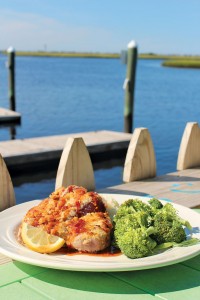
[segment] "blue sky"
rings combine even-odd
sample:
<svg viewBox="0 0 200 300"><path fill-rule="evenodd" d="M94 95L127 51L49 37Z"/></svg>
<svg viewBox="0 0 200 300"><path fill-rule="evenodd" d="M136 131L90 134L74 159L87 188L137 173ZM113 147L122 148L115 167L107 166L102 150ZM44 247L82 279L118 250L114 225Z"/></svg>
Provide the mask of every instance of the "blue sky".
<svg viewBox="0 0 200 300"><path fill-rule="evenodd" d="M122 49L126 49L128 42L133 39L137 42L140 53L152 52L166 54L200 54L200 0L120 0L36 0L32 1L26 0L0 0L0 49L6 49L11 45L17 50L33 50L64 51L121 52Z"/></svg>

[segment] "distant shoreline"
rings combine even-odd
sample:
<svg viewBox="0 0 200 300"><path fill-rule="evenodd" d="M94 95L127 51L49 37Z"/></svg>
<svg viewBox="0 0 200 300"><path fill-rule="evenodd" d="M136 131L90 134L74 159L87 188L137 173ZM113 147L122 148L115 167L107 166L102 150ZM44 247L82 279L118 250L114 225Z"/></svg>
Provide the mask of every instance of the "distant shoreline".
<svg viewBox="0 0 200 300"><path fill-rule="evenodd" d="M78 57L83 58L118 58L121 56L117 53L96 53L90 52L92 53L82 52L58 52L36 51L17 51L14 53L18 56L24 56L43 57L59 57L64 58L62 57L70 58L74 58ZM6 51L2 51L1 53L7 55L7 53Z"/></svg>
<svg viewBox="0 0 200 300"><path fill-rule="evenodd" d="M191 68L200 68L200 54L199 56L195 55L165 55L150 53L145 53L143 54L139 54L138 58L141 59L160 59L165 61L163 63L162 61L162 66L168 67ZM108 53L80 52L59 52L51 51L53 52L41 51L16 51L16 56L49 57L72 58L89 58L120 59L122 54L118 53ZM3 50L5 51L0 51L1 54L7 55L7 51Z"/></svg>

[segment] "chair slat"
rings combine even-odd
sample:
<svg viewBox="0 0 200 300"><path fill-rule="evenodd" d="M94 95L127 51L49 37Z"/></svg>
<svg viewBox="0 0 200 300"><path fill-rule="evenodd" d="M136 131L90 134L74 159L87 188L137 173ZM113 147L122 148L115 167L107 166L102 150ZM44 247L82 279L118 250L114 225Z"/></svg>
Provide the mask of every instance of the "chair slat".
<svg viewBox="0 0 200 300"><path fill-rule="evenodd" d="M75 185L82 186L90 190L95 190L95 184L93 168L89 154L85 144L82 138L68 138L62 154L59 165L56 178L56 189L62 186Z"/></svg>
<svg viewBox="0 0 200 300"><path fill-rule="evenodd" d="M186 125L182 138L179 150L178 158L177 163L177 170L182 170L200 166L200 128L197 122L188 122Z"/></svg>
<svg viewBox="0 0 200 300"><path fill-rule="evenodd" d="M7 168L3 158L2 157L0 153L0 211L1 211L15 205L15 195L14 191L13 186L10 175Z"/></svg>
<svg viewBox="0 0 200 300"><path fill-rule="evenodd" d="M123 182L129 182L149 178L156 177L156 161L153 143L149 132L147 128L136 128L133 133L128 149L125 162L123 176Z"/></svg>

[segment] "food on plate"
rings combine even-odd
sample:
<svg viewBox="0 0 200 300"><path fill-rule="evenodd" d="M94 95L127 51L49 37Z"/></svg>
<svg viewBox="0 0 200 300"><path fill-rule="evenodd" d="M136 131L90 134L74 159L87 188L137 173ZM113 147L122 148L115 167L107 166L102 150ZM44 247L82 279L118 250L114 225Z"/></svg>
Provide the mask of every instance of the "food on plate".
<svg viewBox="0 0 200 300"><path fill-rule="evenodd" d="M192 228L188 221L184 220L180 217L172 204L168 203L164 205L158 199L152 198L147 203L139 199L130 199L119 205L116 200L112 199L108 203L97 193L92 191L88 192L85 188L74 185L71 185L66 188L62 187L56 190L36 206L31 208L23 218L19 232L22 242L29 248L37 252L44 253L49 253L57 251L64 246L69 250L73 250L84 253L97 253L108 248L111 249L116 248L129 258L140 258L155 254L159 251L170 247L181 246L188 246L199 242L199 240L193 238L187 239L185 228L191 230Z"/></svg>
<svg viewBox="0 0 200 300"><path fill-rule="evenodd" d="M21 231L21 236L22 240L26 246L38 252L45 253L50 253L52 249L51 243L43 248L40 243L40 240L43 240L48 237L56 241L56 250L63 246L61 239L65 243L68 248L84 252L94 253L102 250L109 246L111 237L112 223L101 196L95 192L88 192L85 188L73 185L66 188L62 187L58 189L41 202L40 204L30 209L26 214L22 222ZM38 229L38 236L34 230L32 231L37 235L32 240L30 239L31 226ZM61 240L56 240L56 237L60 238Z"/></svg>
<svg viewBox="0 0 200 300"><path fill-rule="evenodd" d="M29 248L34 251L44 253L49 253L54 252L59 249L65 244L65 240L57 236L49 234L39 227L34 227L23 221L21 231L21 236L25 244Z"/></svg>
<svg viewBox="0 0 200 300"><path fill-rule="evenodd" d="M160 209L158 209L154 212L153 217L153 225L156 231L156 232L153 236L158 245L169 242L180 243L186 240L186 234L184 229L183 226L188 228L190 231L192 228L188 221L184 220L178 216L178 215L174 207L169 203L167 203Z"/></svg>
<svg viewBox="0 0 200 300"><path fill-rule="evenodd" d="M128 258L141 258L153 254L156 249L164 249L168 247L171 247L186 240L186 234L183 227L187 227L190 231L192 228L188 221L184 220L178 216L177 212L173 206L169 203L163 205L158 199L152 198L147 205L139 199L130 199L121 204L114 217L114 243Z"/></svg>
<svg viewBox="0 0 200 300"><path fill-rule="evenodd" d="M97 212L92 212L94 213L89 213L82 217L81 218L75 217L72 220L68 221L67 228L68 233L65 238L66 245L75 249L79 251L86 252L96 252L102 250L106 248L110 245L110 236L112 225L109 217L107 213Z"/></svg>

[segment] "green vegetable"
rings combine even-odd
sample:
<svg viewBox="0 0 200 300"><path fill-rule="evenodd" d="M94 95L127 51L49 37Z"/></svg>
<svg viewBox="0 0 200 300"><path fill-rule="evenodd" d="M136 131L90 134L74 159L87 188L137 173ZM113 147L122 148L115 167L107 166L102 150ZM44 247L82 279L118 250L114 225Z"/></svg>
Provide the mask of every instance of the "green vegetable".
<svg viewBox="0 0 200 300"><path fill-rule="evenodd" d="M133 199L129 199L120 205L119 209L117 211L116 215L114 216L114 220L115 222L119 219L124 216L126 216L129 214L133 214L136 212L140 211L148 213L149 217L151 213L151 207L147 204L146 204L139 199L135 199L133 202Z"/></svg>
<svg viewBox="0 0 200 300"><path fill-rule="evenodd" d="M151 214L151 210L150 206L138 199L134 201L129 200L122 204L118 210L116 216L114 217L115 227L114 235L115 241L118 246L123 253L127 256L131 258L138 258L146 256L151 253L157 244L156 242L149 237L151 234L155 233L155 229L150 226L152 222Z"/></svg>
<svg viewBox="0 0 200 300"><path fill-rule="evenodd" d="M190 230L192 229L192 227L188 221L183 219L182 218L178 216L176 209L174 208L172 204L168 203L162 207L164 208L159 212L163 212L161 213L166 216L166 218L173 220L175 220L179 221L182 225L186 227Z"/></svg>
<svg viewBox="0 0 200 300"><path fill-rule="evenodd" d="M188 221L184 220L178 216L176 209L174 208L172 204L168 203L164 205L157 199L153 198L147 204L138 199L130 199L124 202L119 208L114 218L114 244L127 256L131 258L138 258L146 256L166 248L173 247L178 245L182 246L188 244L186 240L186 234L184 228L185 227L191 230L192 228ZM193 240L190 244L195 243L194 239L190 239Z"/></svg>
<svg viewBox="0 0 200 300"><path fill-rule="evenodd" d="M116 221L115 225L115 229L114 234L116 241L127 231L130 229L135 229L143 227L147 228L149 227L149 223L151 223L151 219L147 213L142 211L138 212L135 212L131 214L123 215L119 218L114 218L115 222Z"/></svg>
<svg viewBox="0 0 200 300"><path fill-rule="evenodd" d="M185 231L183 227L184 226L191 230L192 228L188 221L184 220L178 216L177 212L173 206L169 203L168 203L161 209L157 210L157 212L154 217L154 228L156 229L156 233L153 237L155 241L159 244L170 242L180 243L185 240L186 240L186 235Z"/></svg>
<svg viewBox="0 0 200 300"><path fill-rule="evenodd" d="M154 225L154 227L156 231L156 234L155 234L151 237L159 244L170 242L180 243L181 242L185 240L186 240L186 234L183 228L181 223L177 220L170 220L165 216L159 215L161 214L155 216Z"/></svg>
<svg viewBox="0 0 200 300"><path fill-rule="evenodd" d="M164 206L163 205L158 199L154 198L153 198L148 201L148 202L152 208L158 210L156 209L160 209Z"/></svg>
<svg viewBox="0 0 200 300"><path fill-rule="evenodd" d="M127 257L132 258L139 258L144 257L152 253L157 244L154 240L149 237L151 234L155 232L154 228L152 227L147 228L143 227L144 228L139 228L133 229L129 228L125 233L118 238L118 245L120 249Z"/></svg>
<svg viewBox="0 0 200 300"><path fill-rule="evenodd" d="M180 242L182 243L169 242L158 245L154 248L153 253L155 253L155 254L160 252L160 250L161 250L173 247L186 247L195 245L200 243L200 240L196 238L192 238L187 240Z"/></svg>

